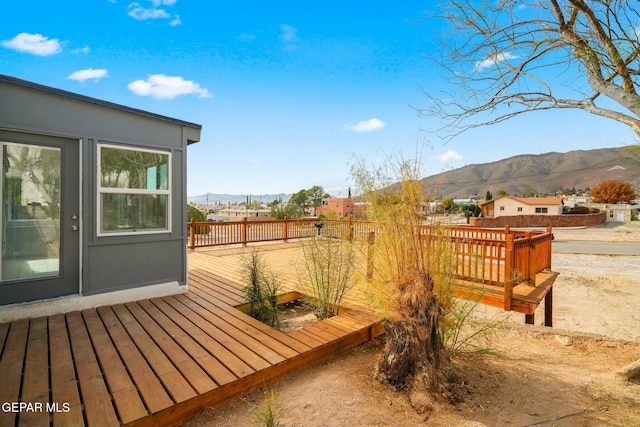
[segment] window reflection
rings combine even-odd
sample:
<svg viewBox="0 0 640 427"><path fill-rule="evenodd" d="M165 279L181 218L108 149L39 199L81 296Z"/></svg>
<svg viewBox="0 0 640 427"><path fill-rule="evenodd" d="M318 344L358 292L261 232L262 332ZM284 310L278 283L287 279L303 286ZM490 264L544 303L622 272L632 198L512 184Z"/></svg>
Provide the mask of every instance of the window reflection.
<svg viewBox="0 0 640 427"><path fill-rule="evenodd" d="M59 275L60 241L60 216L61 150L57 148L8 142L0 142L2 146L2 169L0 190L2 197L2 255L0 263L1 281Z"/></svg>

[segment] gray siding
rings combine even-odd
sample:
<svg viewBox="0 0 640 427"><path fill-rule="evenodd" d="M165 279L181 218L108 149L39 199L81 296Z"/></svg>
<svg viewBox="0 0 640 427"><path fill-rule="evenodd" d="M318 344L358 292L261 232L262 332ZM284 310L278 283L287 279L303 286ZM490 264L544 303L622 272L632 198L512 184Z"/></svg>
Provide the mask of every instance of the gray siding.
<svg viewBox="0 0 640 427"><path fill-rule="evenodd" d="M105 244L89 245L87 252L88 261L84 263L87 272L85 284L84 294L88 295L155 284L175 281L184 284L186 268L182 255L186 244L183 239L166 240L159 239L146 242L133 242L125 240L116 244Z"/></svg>
<svg viewBox="0 0 640 427"><path fill-rule="evenodd" d="M81 279L84 294L94 294L173 281L186 284L186 247L187 243L186 222L186 152L188 144L199 141L201 127L198 125L54 89L0 75L0 129L19 131L28 133L66 137L81 140L81 220ZM118 236L97 236L96 224L97 206L97 142L171 151L172 193L172 229L170 233Z"/></svg>

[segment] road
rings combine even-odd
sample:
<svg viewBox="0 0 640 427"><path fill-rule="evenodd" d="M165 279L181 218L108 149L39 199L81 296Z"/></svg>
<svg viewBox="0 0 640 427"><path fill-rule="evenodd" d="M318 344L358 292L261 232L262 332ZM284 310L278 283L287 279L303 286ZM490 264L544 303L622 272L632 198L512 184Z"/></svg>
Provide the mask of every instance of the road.
<svg viewBox="0 0 640 427"><path fill-rule="evenodd" d="M617 242L595 241L580 241L554 240L552 244L552 253L580 254L613 255L631 255L640 256L640 242Z"/></svg>

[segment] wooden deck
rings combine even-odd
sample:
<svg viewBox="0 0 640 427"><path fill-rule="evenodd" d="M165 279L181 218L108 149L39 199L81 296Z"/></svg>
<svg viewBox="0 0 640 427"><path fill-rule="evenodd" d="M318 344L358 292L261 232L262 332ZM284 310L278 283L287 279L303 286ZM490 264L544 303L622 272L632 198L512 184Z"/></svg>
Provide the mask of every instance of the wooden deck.
<svg viewBox="0 0 640 427"><path fill-rule="evenodd" d="M295 370L362 343L382 333L381 321L370 312L357 295L346 299L347 312L288 334L273 329L239 311L236 307L244 302L236 270L241 248L189 253L189 292L181 295L152 299L45 317L0 324L0 405L0 426L63 426L172 425L193 416L206 406L216 405L271 383ZM299 253L295 244L264 245L271 263L282 268L287 290L294 290L289 260Z"/></svg>
<svg viewBox="0 0 640 427"><path fill-rule="evenodd" d="M342 304L348 311L286 335L242 313L237 307L244 303L238 270L240 258L253 248L223 247L189 253L189 292L185 294L102 307L64 314L0 324L0 422L0 426L62 426L173 425L193 416L206 406L214 406L269 384L295 370L367 341L383 332L381 321L369 308L361 291L355 288L346 295ZM536 275L535 284L522 283L514 286L510 309L525 313L530 324L533 320L533 311L545 299L550 321L551 289L557 273L541 272ZM296 292L293 261L301 256L299 244L292 242L260 245L260 249L271 267L278 271L286 292ZM456 290L461 297L504 308L504 288L460 280Z"/></svg>

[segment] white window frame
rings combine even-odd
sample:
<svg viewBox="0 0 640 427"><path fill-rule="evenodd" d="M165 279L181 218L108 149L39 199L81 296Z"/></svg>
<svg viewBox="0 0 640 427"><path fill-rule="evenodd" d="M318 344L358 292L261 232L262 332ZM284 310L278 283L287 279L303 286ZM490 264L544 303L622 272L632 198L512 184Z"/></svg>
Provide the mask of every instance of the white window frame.
<svg viewBox="0 0 640 427"><path fill-rule="evenodd" d="M143 148L104 143L97 143L97 159L96 182L97 186L96 203L96 214L97 218L96 225L97 236L119 236L149 234L163 234L172 233L172 151L164 150ZM101 148L111 148L116 149L151 153L164 155L168 155L167 176L167 190L152 190L142 189L120 188L102 187L101 166ZM122 231L102 231L102 194L159 195L167 195L167 227L160 229L145 229L139 230L135 229Z"/></svg>

